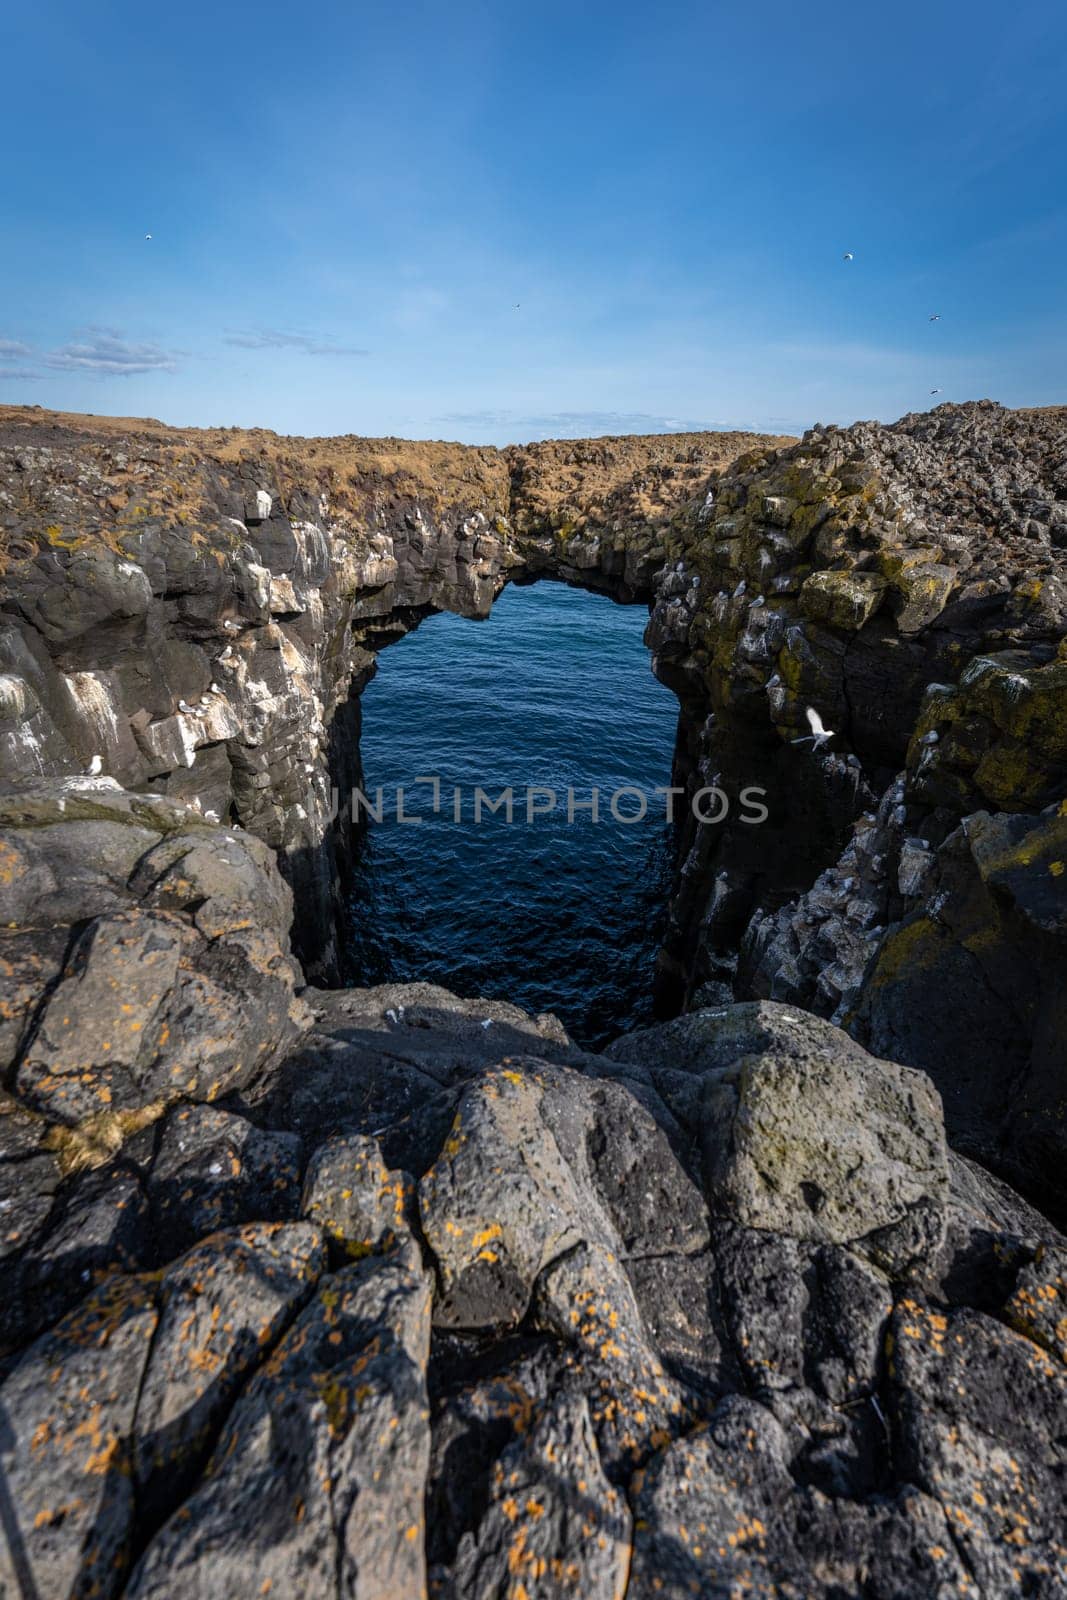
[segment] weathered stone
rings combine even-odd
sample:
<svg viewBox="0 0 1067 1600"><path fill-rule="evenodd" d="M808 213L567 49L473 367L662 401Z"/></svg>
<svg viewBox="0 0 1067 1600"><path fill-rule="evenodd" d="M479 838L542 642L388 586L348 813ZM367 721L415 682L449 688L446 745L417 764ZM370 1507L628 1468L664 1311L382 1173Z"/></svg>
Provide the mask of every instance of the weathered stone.
<svg viewBox="0 0 1067 1600"><path fill-rule="evenodd" d="M314 1298L239 1400L221 1436L211 1467L201 1486L149 1545L127 1587L131 1600L157 1596L175 1600L211 1592L259 1600L266 1584L276 1593L344 1594L367 1600L422 1593L425 1585L423 1498L429 1451L429 1427L424 1372L429 1340L429 1285L426 1279L386 1260L371 1258L322 1281Z"/></svg>
<svg viewBox="0 0 1067 1600"><path fill-rule="evenodd" d="M560 1395L547 1407L529 1436L505 1449L493 1472L490 1505L477 1531L460 1542L451 1592L473 1600L500 1593L523 1592L532 1600L568 1595L596 1600L614 1600L625 1591L630 1555L631 1516L623 1495L609 1484L602 1470L585 1400L574 1393Z"/></svg>
<svg viewBox="0 0 1067 1600"><path fill-rule="evenodd" d="M895 1438L899 1440L902 1467L920 1487L942 1505L958 1550L981 1589L997 1594L1055 1596L1067 1580L1067 1547L1063 1539L1065 1501L1062 1450L1056 1434L1067 1403L1067 1371L1046 1351L982 1313L966 1309L945 1313L912 1300L899 1305L893 1321L890 1367Z"/></svg>
<svg viewBox="0 0 1067 1600"><path fill-rule="evenodd" d="M172 1265L162 1278L159 1294L159 1319L137 1406L133 1467L142 1540L179 1506L208 1457L220 1427L244 1381L269 1354L287 1324L301 1308L326 1264L318 1231L304 1224L283 1225L258 1223L210 1237Z"/></svg>
<svg viewBox="0 0 1067 1600"><path fill-rule="evenodd" d="M794 1026L787 1010L764 1005L736 1010L744 1015L704 1013L703 1032L708 1041L702 1113L705 1181L714 1208L751 1227L771 1228L798 1238L844 1243L902 1221L909 1209L927 1200L938 1206L948 1187L947 1156L939 1101L922 1075L864 1055L842 1034L809 1018ZM762 1016L777 1011L780 1043L757 1054L742 1053L745 1026L757 1030ZM712 1066L732 1053L732 1065Z"/></svg>
<svg viewBox="0 0 1067 1600"><path fill-rule="evenodd" d="M814 620L849 631L858 631L879 608L886 585L884 579L877 574L832 570L814 573L803 583L800 599L802 610Z"/></svg>
<svg viewBox="0 0 1067 1600"><path fill-rule="evenodd" d="M5 1482L5 1538L0 1543L0 1584L7 1595L71 1596L95 1593L105 1597L118 1593L129 1550L135 1512L130 1439L140 1384L158 1320L151 1285L137 1279L121 1279L103 1289L32 1346L0 1389L0 1456Z"/></svg>
<svg viewBox="0 0 1067 1600"><path fill-rule="evenodd" d="M299 1205L300 1141L295 1135L258 1128L241 1117L207 1106L200 1105L175 1109L167 1118L147 1185L157 1233L165 1258L170 1258L204 1235L245 1222L286 1220L295 1216Z"/></svg>

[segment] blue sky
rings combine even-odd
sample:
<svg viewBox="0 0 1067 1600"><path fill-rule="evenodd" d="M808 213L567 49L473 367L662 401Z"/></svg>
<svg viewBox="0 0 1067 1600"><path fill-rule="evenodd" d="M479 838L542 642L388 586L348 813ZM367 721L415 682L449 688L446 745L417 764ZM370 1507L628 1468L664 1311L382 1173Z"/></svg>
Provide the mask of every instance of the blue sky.
<svg viewBox="0 0 1067 1600"><path fill-rule="evenodd" d="M991 396L1011 405L1067 402L1067 95L1067 9L1060 0L767 4L453 1L182 5L46 3L5 8L4 174L0 191L0 400L193 424L258 424L296 433L395 433L490 442L695 425L798 429L813 422L892 417L945 400Z"/></svg>

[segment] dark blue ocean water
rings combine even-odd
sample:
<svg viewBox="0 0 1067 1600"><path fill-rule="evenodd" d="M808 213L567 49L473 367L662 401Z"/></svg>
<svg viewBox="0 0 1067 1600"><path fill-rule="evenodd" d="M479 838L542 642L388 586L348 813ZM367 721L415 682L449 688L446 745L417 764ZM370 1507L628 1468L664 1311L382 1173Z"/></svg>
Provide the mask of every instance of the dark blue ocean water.
<svg viewBox="0 0 1067 1600"><path fill-rule="evenodd" d="M358 983L423 980L440 983L460 994L510 1000L532 1011L553 1010L582 1044L597 1045L650 1018L652 976L670 880L672 850L663 799L650 799L646 820L626 825L611 819L607 799L623 785L650 791L669 782L678 704L653 677L642 638L647 612L551 582L506 589L485 623L438 614L379 656L379 671L365 691L362 745L367 796L382 786L386 816L368 827L351 902L351 949ZM495 798L509 785L515 792L514 822L502 811L473 820L475 786ZM550 787L559 795L555 812L526 821L527 788ZM600 822L581 809L567 822L567 790L586 801L595 786L601 793ZM404 812L425 818L418 826L397 821L395 786L405 786ZM441 809L435 816L431 786L413 781L423 775L441 778ZM640 809L632 795L618 802L627 815ZM461 821L454 818L454 788L462 793Z"/></svg>

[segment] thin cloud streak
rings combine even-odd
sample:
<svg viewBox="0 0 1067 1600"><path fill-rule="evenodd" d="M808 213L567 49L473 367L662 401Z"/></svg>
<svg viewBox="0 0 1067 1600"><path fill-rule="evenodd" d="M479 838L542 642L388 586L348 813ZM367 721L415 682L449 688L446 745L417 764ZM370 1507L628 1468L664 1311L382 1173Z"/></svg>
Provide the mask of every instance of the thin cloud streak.
<svg viewBox="0 0 1067 1600"><path fill-rule="evenodd" d="M364 357L370 354L369 350L340 345L329 339L318 338L312 335L268 329L235 332L225 336L224 342L228 345L248 350L294 350L310 356Z"/></svg>

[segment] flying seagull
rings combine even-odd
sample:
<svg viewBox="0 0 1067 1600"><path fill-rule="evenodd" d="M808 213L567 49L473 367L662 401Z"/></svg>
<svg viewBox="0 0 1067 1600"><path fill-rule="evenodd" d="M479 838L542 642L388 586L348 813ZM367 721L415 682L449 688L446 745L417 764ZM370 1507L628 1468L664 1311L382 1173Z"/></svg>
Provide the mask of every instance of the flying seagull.
<svg viewBox="0 0 1067 1600"><path fill-rule="evenodd" d="M931 322L936 322L941 320L940 314L931 314L928 319Z"/></svg>
<svg viewBox="0 0 1067 1600"><path fill-rule="evenodd" d="M834 731L825 728L819 715L815 709L809 706L804 711L811 730L811 734L794 739L791 743L798 744L812 741L813 750L817 750L835 736Z"/></svg>
<svg viewBox="0 0 1067 1600"><path fill-rule="evenodd" d="M854 254L851 252L846 252L843 256L843 261L848 262L854 260Z"/></svg>
<svg viewBox="0 0 1067 1600"><path fill-rule="evenodd" d="M934 388L930 390L930 394L934 395L938 394L942 392L942 388Z"/></svg>
<svg viewBox="0 0 1067 1600"><path fill-rule="evenodd" d="M146 233L145 237L146 241L151 241L154 236L150 233Z"/></svg>

